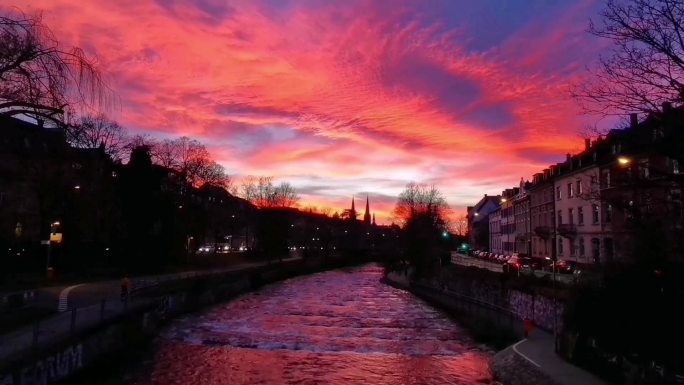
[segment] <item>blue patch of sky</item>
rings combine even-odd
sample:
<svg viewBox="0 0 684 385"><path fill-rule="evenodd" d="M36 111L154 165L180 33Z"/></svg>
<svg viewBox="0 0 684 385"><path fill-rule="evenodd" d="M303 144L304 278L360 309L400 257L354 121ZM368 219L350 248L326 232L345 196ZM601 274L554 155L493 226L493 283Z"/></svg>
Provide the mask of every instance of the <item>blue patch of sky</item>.
<svg viewBox="0 0 684 385"><path fill-rule="evenodd" d="M471 51L486 51L496 46L520 29L530 23L556 15L577 3L573 0L482 0L465 2L449 0L435 0L428 2L416 0L411 0L417 11L418 18L425 18L429 22L440 23L447 30L460 30L465 29L468 39L464 42L460 36L457 44Z"/></svg>
<svg viewBox="0 0 684 385"><path fill-rule="evenodd" d="M409 55L397 59L387 66L383 74L383 81L385 86L390 89L394 87L403 88L433 98L440 108L448 110L461 107L477 100L481 95L481 89L477 83L467 78L453 75L440 65L419 56Z"/></svg>

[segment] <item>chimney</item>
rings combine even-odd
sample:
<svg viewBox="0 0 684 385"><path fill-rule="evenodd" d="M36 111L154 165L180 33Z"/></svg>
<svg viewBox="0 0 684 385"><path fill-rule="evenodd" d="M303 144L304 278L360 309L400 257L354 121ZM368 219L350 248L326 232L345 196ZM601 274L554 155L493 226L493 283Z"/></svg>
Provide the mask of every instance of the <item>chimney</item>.
<svg viewBox="0 0 684 385"><path fill-rule="evenodd" d="M662 103L662 109L663 113L668 113L670 112L672 107L671 103L666 101Z"/></svg>
<svg viewBox="0 0 684 385"><path fill-rule="evenodd" d="M585 150L589 150L591 147L591 140L589 138L585 138Z"/></svg>
<svg viewBox="0 0 684 385"><path fill-rule="evenodd" d="M638 124L638 115L635 113L631 113L630 116L630 127L633 128L637 126Z"/></svg>

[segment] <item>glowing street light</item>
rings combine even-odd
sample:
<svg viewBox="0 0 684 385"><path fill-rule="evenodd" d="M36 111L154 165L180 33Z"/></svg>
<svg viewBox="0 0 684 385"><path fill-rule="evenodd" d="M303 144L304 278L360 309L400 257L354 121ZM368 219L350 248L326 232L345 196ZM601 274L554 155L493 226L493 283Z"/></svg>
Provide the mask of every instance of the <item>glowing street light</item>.
<svg viewBox="0 0 684 385"><path fill-rule="evenodd" d="M507 202L507 199L505 198L501 198L501 202L503 203Z"/></svg>
<svg viewBox="0 0 684 385"><path fill-rule="evenodd" d="M622 157L618 157L617 162L618 160L619 165L624 166L625 166L631 163L632 160L631 159L627 157L621 156Z"/></svg>

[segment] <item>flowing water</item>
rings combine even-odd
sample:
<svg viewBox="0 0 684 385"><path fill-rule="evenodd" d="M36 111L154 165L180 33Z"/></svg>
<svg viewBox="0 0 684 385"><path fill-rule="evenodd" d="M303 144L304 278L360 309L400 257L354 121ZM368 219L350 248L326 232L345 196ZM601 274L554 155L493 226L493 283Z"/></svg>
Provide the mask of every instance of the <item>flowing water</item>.
<svg viewBox="0 0 684 385"><path fill-rule="evenodd" d="M488 362L492 352L474 342L463 329L439 311L408 293L380 283L382 268L371 265L347 270L337 270L292 279L266 287L199 314L175 321L158 337L152 359L128 377L126 382L137 384L341 384L386 385L395 384L488 384L491 378Z"/></svg>

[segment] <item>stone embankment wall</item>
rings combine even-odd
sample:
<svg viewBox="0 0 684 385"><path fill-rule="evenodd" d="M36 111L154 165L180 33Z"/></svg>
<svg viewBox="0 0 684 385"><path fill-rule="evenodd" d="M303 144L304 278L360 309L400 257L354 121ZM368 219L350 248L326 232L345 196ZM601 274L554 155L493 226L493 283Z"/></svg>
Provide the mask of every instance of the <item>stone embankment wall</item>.
<svg viewBox="0 0 684 385"><path fill-rule="evenodd" d="M517 315L518 319L531 319L539 327L548 331L554 331L554 323L557 330L562 330L562 321L564 309L564 304L549 297L533 293L529 293L505 287L498 282L491 282L484 279L472 278L465 275L460 275L455 277L450 276L442 277L439 281L427 282L428 286L440 287L464 297L471 298L475 301L493 305L507 310ZM554 308L556 316L554 318Z"/></svg>
<svg viewBox="0 0 684 385"><path fill-rule="evenodd" d="M453 281L446 284L436 282L411 282L404 274L388 273L385 279L386 283L408 291L457 315L460 323L469 328L475 337L508 345L524 337L523 319L534 319L539 326L548 330L553 330L553 313L555 307L559 319L562 312L562 304L554 304L553 299L520 292L515 290L504 290L494 285L476 280L464 279L458 282ZM537 367L516 353L513 346L508 346L495 355L491 361L492 372L497 379L508 385L556 385L555 381Z"/></svg>

